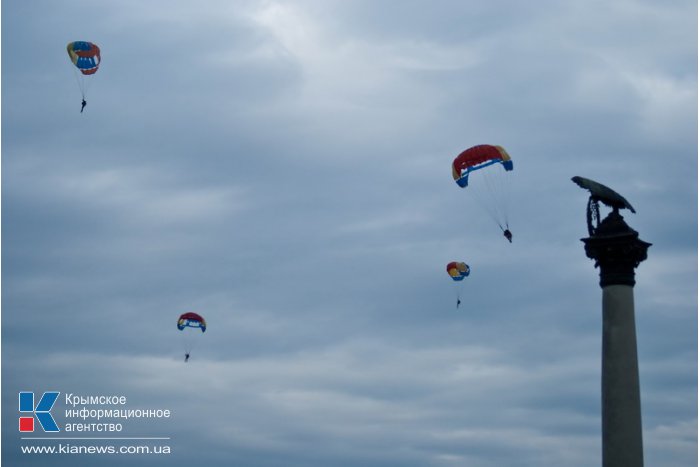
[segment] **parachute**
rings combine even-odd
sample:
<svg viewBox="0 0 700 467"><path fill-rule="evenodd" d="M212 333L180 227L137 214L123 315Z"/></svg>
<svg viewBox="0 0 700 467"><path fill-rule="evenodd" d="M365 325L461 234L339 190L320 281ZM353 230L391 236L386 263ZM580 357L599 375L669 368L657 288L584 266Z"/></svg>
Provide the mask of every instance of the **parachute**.
<svg viewBox="0 0 700 467"><path fill-rule="evenodd" d="M82 95L83 100L85 100L86 94L90 81L88 77L95 74L99 67L101 60L100 48L96 44L85 41L75 41L67 44L66 48L70 59L74 66L75 76Z"/></svg>
<svg viewBox="0 0 700 467"><path fill-rule="evenodd" d="M98 69L101 58L100 54L100 50L98 46L90 42L84 41L75 41L69 43L67 46L67 51L72 62L80 71L84 75L93 75Z"/></svg>
<svg viewBox="0 0 700 467"><path fill-rule="evenodd" d="M466 263L454 261L447 264L446 269L448 274L452 279L455 285L455 290L457 297L457 309L461 303L460 293L461 289L461 283L465 278L469 276L470 272L470 267Z"/></svg>
<svg viewBox="0 0 700 467"><path fill-rule="evenodd" d="M199 340L195 336L201 333L195 332L199 329L203 334L206 330L206 322L202 316L193 312L181 314L178 320L177 325L178 330L182 332L182 339L185 352L185 362L188 361L191 351L194 346L196 340Z"/></svg>
<svg viewBox="0 0 700 467"><path fill-rule="evenodd" d="M508 189L510 174L513 169L513 162L504 148L500 146L490 145L477 145L465 150L456 157L452 164L452 171L453 177L458 186L465 188L469 187L469 191L490 216L499 226L504 233L510 233L508 225Z"/></svg>
<svg viewBox="0 0 700 467"><path fill-rule="evenodd" d="M454 179L459 186L463 188L468 185L468 177L470 173L487 167L494 164L501 164L506 171L513 171L513 163L509 155L504 148L500 146L488 145L477 145L466 150L459 154L453 162L452 170Z"/></svg>
<svg viewBox="0 0 700 467"><path fill-rule="evenodd" d="M461 281L470 274L470 270L469 266L465 263L461 262L451 262L447 264L446 269L448 273L454 281Z"/></svg>
<svg viewBox="0 0 700 467"><path fill-rule="evenodd" d="M192 312L188 312L183 314L179 317L177 326L180 331L184 330L186 327L199 328L202 332L206 332L206 323L203 317L196 313Z"/></svg>

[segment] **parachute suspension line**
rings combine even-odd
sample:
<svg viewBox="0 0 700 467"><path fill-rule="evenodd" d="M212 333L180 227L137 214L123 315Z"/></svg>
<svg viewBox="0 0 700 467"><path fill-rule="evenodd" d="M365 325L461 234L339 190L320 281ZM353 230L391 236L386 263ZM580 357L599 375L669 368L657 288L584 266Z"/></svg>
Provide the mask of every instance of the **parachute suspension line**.
<svg viewBox="0 0 700 467"><path fill-rule="evenodd" d="M500 228L503 229L502 225L508 220L505 211L502 207L503 202L502 197L502 190L498 187L499 183L497 179L502 178L504 174L481 171L477 171L471 174L472 180L470 192L481 207Z"/></svg>
<svg viewBox="0 0 700 467"><path fill-rule="evenodd" d="M78 69L71 65L71 67L73 71L76 82L81 93L81 96L84 101L86 96L85 81L84 76Z"/></svg>
<svg viewBox="0 0 700 467"><path fill-rule="evenodd" d="M462 284L460 280L459 282L454 282L454 289L456 298L456 302L458 308L461 302L461 288L463 284Z"/></svg>
<svg viewBox="0 0 700 467"><path fill-rule="evenodd" d="M474 202L479 205L480 209L481 209L496 223L500 225L499 217L497 213L493 207L490 199L483 193L478 190L473 190L474 196Z"/></svg>
<svg viewBox="0 0 700 467"><path fill-rule="evenodd" d="M491 211L491 216L503 231L503 225L508 225L509 221L508 217L509 207L509 173L505 171L501 172L499 166L498 170L481 173L485 192L484 197L488 197L483 204Z"/></svg>
<svg viewBox="0 0 700 467"><path fill-rule="evenodd" d="M499 224L506 223L508 222L507 196L506 188L508 184L507 181L508 173L504 171L502 173L499 166L497 171L493 171L484 174L484 176L487 188L493 201L494 210L499 220Z"/></svg>
<svg viewBox="0 0 700 467"><path fill-rule="evenodd" d="M499 225L504 222L505 216L505 212L504 212L498 184L496 180L494 180L493 174L485 174L486 184L489 194L492 200L493 209Z"/></svg>
<svg viewBox="0 0 700 467"><path fill-rule="evenodd" d="M200 331L191 329L185 329L184 332L180 332L182 345L184 349L186 354L191 354L193 350L197 347L199 335L196 334L201 332ZM189 332L191 331L197 331L195 332Z"/></svg>
<svg viewBox="0 0 700 467"><path fill-rule="evenodd" d="M83 92L83 98L85 98L85 96L88 92L95 78L95 75L90 75L88 79L85 78L85 75L80 74L83 76L83 88L82 86Z"/></svg>

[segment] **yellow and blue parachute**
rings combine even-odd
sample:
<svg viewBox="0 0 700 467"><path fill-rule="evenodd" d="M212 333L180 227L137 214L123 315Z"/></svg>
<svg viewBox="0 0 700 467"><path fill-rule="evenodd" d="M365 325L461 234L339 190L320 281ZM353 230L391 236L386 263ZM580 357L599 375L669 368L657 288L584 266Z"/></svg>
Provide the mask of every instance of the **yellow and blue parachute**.
<svg viewBox="0 0 700 467"><path fill-rule="evenodd" d="M461 281L465 278L469 276L470 272L470 268L466 263L453 261L447 264L446 268L447 272L451 278L455 281Z"/></svg>
<svg viewBox="0 0 700 467"><path fill-rule="evenodd" d="M457 308L459 308L461 301L461 290L463 286L463 280L470 275L470 267L466 263L457 261L453 261L447 264L446 269L448 274L452 279L455 286L456 302Z"/></svg>

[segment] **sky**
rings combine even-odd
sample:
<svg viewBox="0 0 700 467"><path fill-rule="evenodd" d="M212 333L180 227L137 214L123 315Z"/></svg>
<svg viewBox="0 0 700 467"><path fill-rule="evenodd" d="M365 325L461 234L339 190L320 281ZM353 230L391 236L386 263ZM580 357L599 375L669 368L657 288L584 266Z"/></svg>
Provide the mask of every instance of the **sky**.
<svg viewBox="0 0 700 467"><path fill-rule="evenodd" d="M5 0L2 9L2 459L7 466L237 465L254 467L341 466L486 466L599 465L600 459L601 292L597 270L583 252L588 194L569 180L577 174L608 185L626 197L638 212L621 214L651 247L636 275L635 298L645 456L648 465L697 466L697 244L698 66L697 3L689 0L489 1L428 0L170 1ZM510 245L470 187L460 189L451 178L451 162L462 150L478 144L501 144L513 158L514 170L507 175L508 222L514 237ZM133 437L139 440L38 440L45 432L19 433L18 392L61 392L52 412L65 437ZM102 58L98 72L88 79L85 111L80 113L81 91L64 47L77 39L98 43ZM60 445L160 448L160 453L27 453L23 447ZM183 362L186 343L175 325L180 314L193 311L206 317L207 332L191 335L191 360ZM450 260L469 263L471 275L456 288L444 269ZM132 410L132 417L78 418L70 410ZM136 410L169 411L169 417L135 417ZM111 397L124 397L124 404L104 404ZM90 398L103 396L101 404L82 404ZM90 432L74 432L82 424L92 424Z"/></svg>

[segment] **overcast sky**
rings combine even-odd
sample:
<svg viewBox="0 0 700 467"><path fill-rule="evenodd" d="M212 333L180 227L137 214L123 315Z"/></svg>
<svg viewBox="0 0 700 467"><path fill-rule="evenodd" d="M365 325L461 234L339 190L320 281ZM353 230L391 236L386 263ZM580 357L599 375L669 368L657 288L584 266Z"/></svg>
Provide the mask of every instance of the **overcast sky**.
<svg viewBox="0 0 700 467"><path fill-rule="evenodd" d="M259 467L334 466L580 466L601 464L600 403L601 292L596 268L583 252L587 193L569 181L575 175L592 178L621 192L638 211L622 215L653 247L637 271L635 294L646 463L668 467L697 465L697 108L697 2L689 0L490 1L282 1L4 0L2 9L2 459L8 465L229 465ZM168 420L123 420L122 437L170 437L171 455L27 455L20 452L17 392L61 391L54 416L64 426L65 395L126 395L128 408L170 409ZM516 166L509 178L509 223L515 237L510 245L473 195L453 182L450 163L462 150L477 144L502 144ZM81 95L65 46L76 39L94 42L102 49L102 64L90 81L85 112L80 114ZM186 364L177 317L188 310L200 313L209 323ZM445 264L457 260L470 264L472 274L462 283L460 309Z"/></svg>

